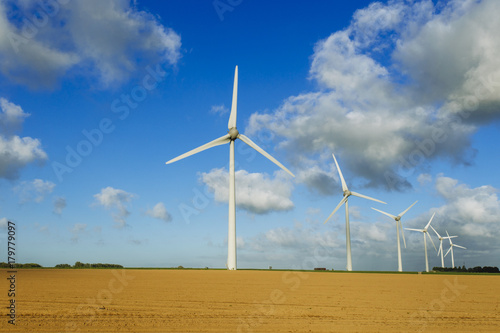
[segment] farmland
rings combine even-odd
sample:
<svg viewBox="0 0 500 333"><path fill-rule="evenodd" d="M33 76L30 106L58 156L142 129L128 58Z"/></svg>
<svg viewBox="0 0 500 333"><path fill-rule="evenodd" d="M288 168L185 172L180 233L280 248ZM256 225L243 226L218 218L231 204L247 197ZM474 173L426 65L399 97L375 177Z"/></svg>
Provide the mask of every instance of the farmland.
<svg viewBox="0 0 500 333"><path fill-rule="evenodd" d="M2 312L1 332L330 332L334 331L435 332L449 331L458 332L495 332L500 326L500 277L496 275L412 274L351 273L286 271L216 270L104 269L19 269L16 278L16 326L8 324L7 293L1 292ZM2 280L8 277L7 270L2 270Z"/></svg>

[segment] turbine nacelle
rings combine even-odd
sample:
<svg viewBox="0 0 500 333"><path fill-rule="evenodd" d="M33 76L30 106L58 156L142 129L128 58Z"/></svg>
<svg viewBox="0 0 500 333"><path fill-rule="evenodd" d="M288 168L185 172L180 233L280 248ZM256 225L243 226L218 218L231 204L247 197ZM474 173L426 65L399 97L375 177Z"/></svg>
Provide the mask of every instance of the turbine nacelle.
<svg viewBox="0 0 500 333"><path fill-rule="evenodd" d="M343 197L348 197L353 193L351 191L347 190L346 189L343 193Z"/></svg>
<svg viewBox="0 0 500 333"><path fill-rule="evenodd" d="M228 132L229 134L229 139L232 141L236 140L238 138L239 132L236 127L231 128Z"/></svg>

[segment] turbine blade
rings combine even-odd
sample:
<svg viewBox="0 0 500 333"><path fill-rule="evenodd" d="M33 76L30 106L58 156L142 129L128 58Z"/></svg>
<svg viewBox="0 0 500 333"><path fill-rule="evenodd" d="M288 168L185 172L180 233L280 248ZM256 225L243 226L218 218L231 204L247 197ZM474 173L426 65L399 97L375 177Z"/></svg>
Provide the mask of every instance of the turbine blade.
<svg viewBox="0 0 500 333"><path fill-rule="evenodd" d="M223 136L203 145L179 156L166 162L166 164L169 164L202 151L210 148L230 142L230 138L229 140L230 135L228 134L227 134Z"/></svg>
<svg viewBox="0 0 500 333"><path fill-rule="evenodd" d="M452 247L451 246L447 252L446 251L445 258L447 256L450 251L451 251Z"/></svg>
<svg viewBox="0 0 500 333"><path fill-rule="evenodd" d="M405 249L406 247L406 243L405 239L404 232L401 221L399 221L401 231L402 235L402 236L404 243Z"/></svg>
<svg viewBox="0 0 500 333"><path fill-rule="evenodd" d="M381 213L393 219L396 219L397 217L393 215L380 210L376 209L372 207L371 207L372 209Z"/></svg>
<svg viewBox="0 0 500 333"><path fill-rule="evenodd" d="M343 191L349 190L345 182L343 175L335 157L333 153L332 154L332 155L334 159L338 172L340 177Z"/></svg>
<svg viewBox="0 0 500 333"><path fill-rule="evenodd" d="M449 235L446 229L446 233L448 237L447 237L450 243L451 246L453 244L451 240L452 237L450 236Z"/></svg>
<svg viewBox="0 0 500 333"><path fill-rule="evenodd" d="M347 201L348 197L349 196L345 196L336 207L328 217L325 221L324 224L328 221L341 206Z"/></svg>
<svg viewBox="0 0 500 333"><path fill-rule="evenodd" d="M409 228L405 228L403 229L415 231L424 232L424 230L422 229L417 229Z"/></svg>
<svg viewBox="0 0 500 333"><path fill-rule="evenodd" d="M430 226L433 231L435 232L439 239L441 239L442 238L432 226Z"/></svg>
<svg viewBox="0 0 500 333"><path fill-rule="evenodd" d="M230 117L228 123L228 129L230 129L234 127L236 127L237 111L237 101L238 81L238 66L236 66L235 71L233 89L232 105L231 110Z"/></svg>
<svg viewBox="0 0 500 333"><path fill-rule="evenodd" d="M239 134L238 137L240 139L254 149L266 157L285 171L293 177L295 177L293 173L290 171L273 157L266 152L251 140L243 134Z"/></svg>
<svg viewBox="0 0 500 333"><path fill-rule="evenodd" d="M426 233L427 235L436 251L437 251L437 249L429 233L427 231Z"/></svg>
<svg viewBox="0 0 500 333"><path fill-rule="evenodd" d="M424 229L425 230L427 230L431 223L435 215L435 214L434 212L431 218L428 223Z"/></svg>
<svg viewBox="0 0 500 333"><path fill-rule="evenodd" d="M418 200L416 201L410 206L405 210L399 214L399 217L401 217L413 207L418 201Z"/></svg>
<svg viewBox="0 0 500 333"><path fill-rule="evenodd" d="M439 249L437 255L438 257L440 253L441 253L442 249L442 242L441 240Z"/></svg>
<svg viewBox="0 0 500 333"><path fill-rule="evenodd" d="M381 203L386 204L386 203L382 201L365 195L355 192L350 191L352 195L367 199L374 201L380 202Z"/></svg>
<svg viewBox="0 0 500 333"><path fill-rule="evenodd" d="M458 247L464 249L466 249L466 247L460 246L455 244L452 246Z"/></svg>

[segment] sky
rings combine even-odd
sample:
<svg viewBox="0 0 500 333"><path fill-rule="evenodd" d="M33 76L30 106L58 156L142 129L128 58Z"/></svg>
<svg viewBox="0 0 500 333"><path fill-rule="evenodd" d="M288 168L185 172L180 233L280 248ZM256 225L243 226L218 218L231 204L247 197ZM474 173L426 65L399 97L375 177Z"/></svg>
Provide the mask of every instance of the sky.
<svg viewBox="0 0 500 333"><path fill-rule="evenodd" d="M349 200L353 270L397 270L396 222L371 207L396 215L418 201L402 218L403 228L423 228L435 212L432 225L440 235L457 235L453 242L468 249L454 248L456 266L500 266L500 202L498 196L500 93L500 20L500 2L493 0L417 1L323 1L309 2L222 0L196 1L192 0L152 1L1 0L0 9L0 255L7 261L7 220L16 224L16 262L35 262L45 266L76 262L113 263L129 267L225 267L227 257L228 189L229 146L218 146L168 165L164 162L226 134L236 65L239 70L237 127L242 132L296 174L293 178L240 140L235 142L237 258L239 268L346 269L345 211L341 208L327 223L323 223L343 197L334 152L350 190L383 200L387 205L351 196ZM405 230L406 247L402 249L403 271L425 270L423 234ZM440 257L428 241L430 267L440 266ZM429 229L434 244L439 247L438 237ZM448 252L449 240L444 240L444 250ZM450 254L444 264L451 267Z"/></svg>

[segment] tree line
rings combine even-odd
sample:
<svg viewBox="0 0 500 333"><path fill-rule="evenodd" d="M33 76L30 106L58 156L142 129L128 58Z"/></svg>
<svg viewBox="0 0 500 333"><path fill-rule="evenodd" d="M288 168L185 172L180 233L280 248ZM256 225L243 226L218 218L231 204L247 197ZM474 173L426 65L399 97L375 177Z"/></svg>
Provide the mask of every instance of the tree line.
<svg viewBox="0 0 500 333"><path fill-rule="evenodd" d="M447 267L444 268L440 267L433 267L433 271L450 272L460 272L479 273L500 273L500 271L498 267L485 266L484 267L478 266L471 268L466 268L464 264L462 267L453 267L455 268Z"/></svg>
<svg viewBox="0 0 500 333"><path fill-rule="evenodd" d="M68 264L59 264L54 267L56 268L123 268L123 266L118 264L100 263L83 263L79 261L78 261L72 266Z"/></svg>
<svg viewBox="0 0 500 333"><path fill-rule="evenodd" d="M123 268L123 266L118 264L98 263L84 263L77 261L73 266L69 264L59 264L53 267L58 268ZM34 263L27 263L23 264L19 263L11 264L4 262L0 262L0 268L44 268L40 264Z"/></svg>
<svg viewBox="0 0 500 333"><path fill-rule="evenodd" d="M0 264L0 268L42 268L42 266L36 263L27 263L23 264L19 263L10 264L5 262L1 262Z"/></svg>

